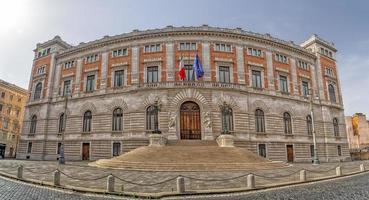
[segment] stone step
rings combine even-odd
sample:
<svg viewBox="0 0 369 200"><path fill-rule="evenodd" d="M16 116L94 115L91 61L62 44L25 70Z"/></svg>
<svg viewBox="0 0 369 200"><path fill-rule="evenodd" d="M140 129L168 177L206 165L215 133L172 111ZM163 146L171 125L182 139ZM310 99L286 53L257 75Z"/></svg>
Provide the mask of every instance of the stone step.
<svg viewBox="0 0 369 200"><path fill-rule="evenodd" d="M243 148L231 147L219 147L215 141L189 140L182 140L178 141L169 141L168 146L160 147L153 147L147 146L138 148L132 151L117 157L110 159L102 159L90 164L99 167L132 170L159 171L220 171L243 170L268 169L275 168L280 168L289 166L281 162L273 162L259 156Z"/></svg>

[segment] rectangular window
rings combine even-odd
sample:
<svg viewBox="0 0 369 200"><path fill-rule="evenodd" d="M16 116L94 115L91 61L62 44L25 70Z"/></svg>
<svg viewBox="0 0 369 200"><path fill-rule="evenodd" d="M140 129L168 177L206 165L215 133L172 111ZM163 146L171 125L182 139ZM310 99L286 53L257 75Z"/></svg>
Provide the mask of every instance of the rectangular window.
<svg viewBox="0 0 369 200"><path fill-rule="evenodd" d="M71 94L71 80L66 80L64 81L63 90L63 96L67 96Z"/></svg>
<svg viewBox="0 0 369 200"><path fill-rule="evenodd" d="M74 66L74 61L67 61L69 62L65 62L64 65L64 69L68 69Z"/></svg>
<svg viewBox="0 0 369 200"><path fill-rule="evenodd" d="M93 55L86 56L85 59L85 63L92 63L97 61L98 59L98 55L97 54L93 54Z"/></svg>
<svg viewBox="0 0 369 200"><path fill-rule="evenodd" d="M333 76L334 75L333 70L332 68L328 67L327 66L325 72L326 70L326 75L331 76Z"/></svg>
<svg viewBox="0 0 369 200"><path fill-rule="evenodd" d="M340 144L339 146L338 144L337 149L338 156L342 156L342 149Z"/></svg>
<svg viewBox="0 0 369 200"><path fill-rule="evenodd" d="M153 44L151 45L146 45L144 49L145 53L149 53L162 51L161 50L161 45L159 44Z"/></svg>
<svg viewBox="0 0 369 200"><path fill-rule="evenodd" d="M1 95L2 98L5 98L5 92L2 92Z"/></svg>
<svg viewBox="0 0 369 200"><path fill-rule="evenodd" d="M154 67L147 67L147 83L154 83L158 82L158 67L156 66L152 66Z"/></svg>
<svg viewBox="0 0 369 200"><path fill-rule="evenodd" d="M287 93L288 93L288 88L287 77L285 76L280 75L280 80L279 78L280 84L280 91Z"/></svg>
<svg viewBox="0 0 369 200"><path fill-rule="evenodd" d="M217 43L219 44L215 44L215 51L230 52L232 52L232 49L230 44L221 44Z"/></svg>
<svg viewBox="0 0 369 200"><path fill-rule="evenodd" d="M37 75L40 75L45 73L45 66L40 66L42 67L37 68Z"/></svg>
<svg viewBox="0 0 369 200"><path fill-rule="evenodd" d="M12 114L11 113L11 109L12 111L11 107L8 107L7 112L8 115Z"/></svg>
<svg viewBox="0 0 369 200"><path fill-rule="evenodd" d="M28 154L32 153L32 142L30 142L28 143L27 152Z"/></svg>
<svg viewBox="0 0 369 200"><path fill-rule="evenodd" d="M5 120L3 122L3 127L4 129L8 129L8 122L9 121Z"/></svg>
<svg viewBox="0 0 369 200"><path fill-rule="evenodd" d="M308 64L307 62L299 60L297 63L297 66L302 69L307 70L309 69Z"/></svg>
<svg viewBox="0 0 369 200"><path fill-rule="evenodd" d="M306 97L309 95L309 86L308 82L304 81L302 81L302 94L305 98Z"/></svg>
<svg viewBox="0 0 369 200"><path fill-rule="evenodd" d="M193 69L193 66L191 65L186 65L184 66L185 70L185 74L186 76L184 80L187 81L195 81L195 73Z"/></svg>
<svg viewBox="0 0 369 200"><path fill-rule="evenodd" d="M252 70L252 86L255 88L262 88L262 82L261 75L261 71Z"/></svg>
<svg viewBox="0 0 369 200"><path fill-rule="evenodd" d="M262 51L258 49L252 48L248 48L248 55L260 57L262 56Z"/></svg>
<svg viewBox="0 0 369 200"><path fill-rule="evenodd" d="M112 51L112 57L127 56L128 54L128 49L126 48L122 48L124 49L119 49Z"/></svg>
<svg viewBox="0 0 369 200"><path fill-rule="evenodd" d="M223 66L219 66L219 82L224 83L230 83L230 71L229 67Z"/></svg>
<svg viewBox="0 0 369 200"><path fill-rule="evenodd" d="M12 101L14 96L12 95L10 95L10 101Z"/></svg>
<svg viewBox="0 0 369 200"><path fill-rule="evenodd" d="M90 75L88 76L87 76L86 91L87 92L92 92L94 89L95 75Z"/></svg>
<svg viewBox="0 0 369 200"><path fill-rule="evenodd" d="M57 154L60 154L61 150L62 143L59 142L57 145Z"/></svg>
<svg viewBox="0 0 369 200"><path fill-rule="evenodd" d="M0 114L1 114L3 107L4 106L0 104Z"/></svg>
<svg viewBox="0 0 369 200"><path fill-rule="evenodd" d="M287 57L285 55L277 54L276 55L276 59L278 62L287 63L288 61Z"/></svg>
<svg viewBox="0 0 369 200"><path fill-rule="evenodd" d="M266 145L264 144L259 144L258 147L258 152L259 156L266 158L266 154L267 156L266 151Z"/></svg>
<svg viewBox="0 0 369 200"><path fill-rule="evenodd" d="M16 116L19 117L20 111L18 110L16 110Z"/></svg>
<svg viewBox="0 0 369 200"><path fill-rule="evenodd" d="M196 43L191 43L187 42L185 43L180 43L179 46L179 50L196 50Z"/></svg>
<svg viewBox="0 0 369 200"><path fill-rule="evenodd" d="M124 70L118 70L114 72L114 87L122 87L124 84Z"/></svg>
<svg viewBox="0 0 369 200"><path fill-rule="evenodd" d="M310 151L311 157L314 157L314 145L310 145Z"/></svg>
<svg viewBox="0 0 369 200"><path fill-rule="evenodd" d="M121 153L121 143L117 142L114 142L113 145L113 156L119 156Z"/></svg>

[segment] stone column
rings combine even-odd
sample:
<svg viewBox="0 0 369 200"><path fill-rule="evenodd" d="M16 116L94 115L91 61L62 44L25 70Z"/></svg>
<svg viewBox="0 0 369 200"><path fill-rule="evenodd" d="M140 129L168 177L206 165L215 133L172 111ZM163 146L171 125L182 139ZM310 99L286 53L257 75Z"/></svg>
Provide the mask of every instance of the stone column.
<svg viewBox="0 0 369 200"><path fill-rule="evenodd" d="M174 44L172 43L167 43L166 46L166 57L167 77L167 81L173 81L175 80L175 76L174 71L175 73L174 58Z"/></svg>
<svg viewBox="0 0 369 200"><path fill-rule="evenodd" d="M208 42L204 42L203 44L202 42L202 63L204 71L204 81L211 81L211 74L210 57L210 44Z"/></svg>
<svg viewBox="0 0 369 200"><path fill-rule="evenodd" d="M243 48L242 46L238 46L236 47L237 61L237 67L238 79L238 83L243 84L245 84L245 80L244 63L244 55Z"/></svg>
<svg viewBox="0 0 369 200"><path fill-rule="evenodd" d="M267 64L267 78L268 82L269 90L274 91L271 93L275 94L274 76L273 61L273 56L272 52L268 51L266 51L265 54L266 54Z"/></svg>
<svg viewBox="0 0 369 200"><path fill-rule="evenodd" d="M75 78L76 76L75 87L75 93L78 94L81 92L79 91L83 91L83 88L80 88L81 79L83 78L82 75L82 66L83 58L81 58L77 59L76 73Z"/></svg>
<svg viewBox="0 0 369 200"><path fill-rule="evenodd" d="M55 74L55 70L56 66L55 61L55 57L56 53L52 53L51 56L50 66L49 68L47 84L47 89L45 98L49 98L52 94L53 90L53 82Z"/></svg>
<svg viewBox="0 0 369 200"><path fill-rule="evenodd" d="M315 68L316 68L315 65L310 65L311 77L311 85L312 83L311 88L313 89L314 93L314 97L318 95L319 95L318 86L316 73Z"/></svg>
<svg viewBox="0 0 369 200"><path fill-rule="evenodd" d="M56 68L55 74L55 78L53 84L53 96L54 98L58 96L61 91L60 84L61 71L63 66L62 64L58 64Z"/></svg>
<svg viewBox="0 0 369 200"><path fill-rule="evenodd" d="M131 65L132 67L131 72L131 76L132 84L138 84L139 82L139 48L138 46L134 46L133 48L132 46L132 55L131 59L132 64Z"/></svg>
<svg viewBox="0 0 369 200"><path fill-rule="evenodd" d="M320 57L319 53L315 54L317 55L317 61L315 70L316 72L318 82L318 86L319 94L321 100L325 100L324 89L325 87L323 83L323 75L321 69L322 71L322 67L320 61Z"/></svg>
<svg viewBox="0 0 369 200"><path fill-rule="evenodd" d="M298 87L298 83L299 85L297 75L296 63L296 60L294 58L290 58L291 75L293 87L293 91L291 91L294 95L298 95L299 92Z"/></svg>
<svg viewBox="0 0 369 200"><path fill-rule="evenodd" d="M108 60L109 52L103 52L102 55L101 67L100 88L102 89L106 89L107 87L107 76Z"/></svg>

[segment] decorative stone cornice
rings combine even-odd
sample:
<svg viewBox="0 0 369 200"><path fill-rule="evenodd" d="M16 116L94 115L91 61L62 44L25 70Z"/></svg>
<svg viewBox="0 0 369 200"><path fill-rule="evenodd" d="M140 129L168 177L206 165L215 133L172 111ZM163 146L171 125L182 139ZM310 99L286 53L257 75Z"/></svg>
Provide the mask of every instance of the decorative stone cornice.
<svg viewBox="0 0 369 200"><path fill-rule="evenodd" d="M167 26L166 28L158 29L154 29L142 31L134 30L133 32L127 33L122 34L114 36L105 36L101 39L85 43L82 43L76 46L67 49L61 52L58 56L59 57L67 56L78 52L85 51L92 49L100 48L106 46L117 43L126 42L137 40L149 39L158 38L166 38L174 36L197 36L201 37L205 36L212 37L222 37L234 39L236 44L238 40L249 40L266 44L267 45L275 46L303 54L309 57L315 58L315 55L302 47L297 45L292 42L289 42L273 37L269 34L262 34L256 33L249 31L245 31L239 28L235 29L212 27L205 25L206 26L192 27L179 27Z"/></svg>

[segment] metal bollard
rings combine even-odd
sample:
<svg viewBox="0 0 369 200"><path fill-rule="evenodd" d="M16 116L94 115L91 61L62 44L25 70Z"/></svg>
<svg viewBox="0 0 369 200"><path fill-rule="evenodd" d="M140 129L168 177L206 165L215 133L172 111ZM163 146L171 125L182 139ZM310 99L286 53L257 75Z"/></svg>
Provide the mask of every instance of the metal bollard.
<svg viewBox="0 0 369 200"><path fill-rule="evenodd" d="M247 187L250 189L254 189L255 187L255 176L253 174L249 174L247 177Z"/></svg>
<svg viewBox="0 0 369 200"><path fill-rule="evenodd" d="M365 167L364 164L360 164L360 171L363 172L365 171Z"/></svg>
<svg viewBox="0 0 369 200"><path fill-rule="evenodd" d="M306 170L300 170L300 180L301 182L305 182L306 180Z"/></svg>
<svg viewBox="0 0 369 200"><path fill-rule="evenodd" d="M339 167L336 167L336 176L341 176L342 175L342 171L341 166L337 166Z"/></svg>
<svg viewBox="0 0 369 200"><path fill-rule="evenodd" d="M23 166L22 165L18 167L17 170L17 178L19 179L23 179Z"/></svg>
<svg viewBox="0 0 369 200"><path fill-rule="evenodd" d="M179 176L177 179L177 192L181 194L185 193L185 181L183 177Z"/></svg>
<svg viewBox="0 0 369 200"><path fill-rule="evenodd" d="M55 170L53 174L53 182L55 186L60 186L60 171L59 170Z"/></svg>
<svg viewBox="0 0 369 200"><path fill-rule="evenodd" d="M107 178L107 192L114 192L115 180L113 175L109 175Z"/></svg>

